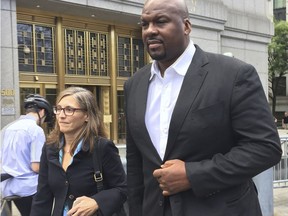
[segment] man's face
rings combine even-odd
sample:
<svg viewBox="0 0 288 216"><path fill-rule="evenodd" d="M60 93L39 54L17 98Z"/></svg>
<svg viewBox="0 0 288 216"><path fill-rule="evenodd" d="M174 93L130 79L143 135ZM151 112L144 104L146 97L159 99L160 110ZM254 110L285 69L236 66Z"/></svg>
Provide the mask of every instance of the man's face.
<svg viewBox="0 0 288 216"><path fill-rule="evenodd" d="M152 0L144 6L141 17L142 23L142 35L143 41L149 54L151 58L157 60L161 62L169 62L172 64L183 52L186 48L187 44L187 36L190 32L190 23L186 24L188 19L182 17L182 15L173 3L173 1L159 0Z"/></svg>

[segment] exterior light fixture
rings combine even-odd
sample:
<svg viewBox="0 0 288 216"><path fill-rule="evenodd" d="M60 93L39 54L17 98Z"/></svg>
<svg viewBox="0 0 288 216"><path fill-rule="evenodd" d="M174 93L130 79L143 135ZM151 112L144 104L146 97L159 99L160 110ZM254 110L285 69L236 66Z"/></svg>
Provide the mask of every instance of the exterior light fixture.
<svg viewBox="0 0 288 216"><path fill-rule="evenodd" d="M23 47L23 50L24 54L30 54L31 50L30 49L27 45L21 44L17 47L21 48L19 47Z"/></svg>

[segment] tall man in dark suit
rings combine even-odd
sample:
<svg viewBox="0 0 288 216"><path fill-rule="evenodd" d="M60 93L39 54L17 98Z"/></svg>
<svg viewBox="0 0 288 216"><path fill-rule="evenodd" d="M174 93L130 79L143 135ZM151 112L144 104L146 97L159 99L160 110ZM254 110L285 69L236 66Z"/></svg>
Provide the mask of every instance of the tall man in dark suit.
<svg viewBox="0 0 288 216"><path fill-rule="evenodd" d="M190 40L191 25L189 19L189 14L184 0L149 0L145 2L141 17L143 41L153 61L152 65L148 65L141 69L129 80L125 84L127 131L127 173L129 193L129 208L131 216L240 216L260 216L261 212L255 187L251 179L256 175L277 163L281 157L281 150L278 134L260 80L254 67L231 57L204 52Z"/></svg>

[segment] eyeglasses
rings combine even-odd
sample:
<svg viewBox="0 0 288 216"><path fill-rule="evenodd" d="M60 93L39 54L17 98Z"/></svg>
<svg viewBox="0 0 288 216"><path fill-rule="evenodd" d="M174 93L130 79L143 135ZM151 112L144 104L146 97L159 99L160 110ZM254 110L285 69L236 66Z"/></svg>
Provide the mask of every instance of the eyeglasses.
<svg viewBox="0 0 288 216"><path fill-rule="evenodd" d="M55 106L54 108L53 106L53 110L54 114L59 115L63 109L64 115L68 116L72 116L73 115L75 111L80 110L85 111L85 109L79 108L74 108L67 106L69 107L65 107L63 108L59 106Z"/></svg>

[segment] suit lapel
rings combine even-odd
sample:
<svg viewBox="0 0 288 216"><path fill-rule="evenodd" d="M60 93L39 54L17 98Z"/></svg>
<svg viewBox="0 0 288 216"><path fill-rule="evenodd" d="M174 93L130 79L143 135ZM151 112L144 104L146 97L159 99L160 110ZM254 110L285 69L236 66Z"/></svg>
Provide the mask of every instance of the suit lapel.
<svg viewBox="0 0 288 216"><path fill-rule="evenodd" d="M167 144L164 160L165 161L174 146L175 141L188 112L190 109L197 95L208 72L202 67L209 62L208 61L204 53L200 48L196 46L196 51L194 55L193 59L185 76L174 110L172 114L169 130L169 134Z"/></svg>
<svg viewBox="0 0 288 216"><path fill-rule="evenodd" d="M59 160L59 154L55 154L51 155L51 157L49 159L50 162L56 166L63 168L62 167L62 166Z"/></svg>
<svg viewBox="0 0 288 216"><path fill-rule="evenodd" d="M136 94L136 99L135 97L137 109L135 113L135 117L137 117L133 119L137 119L137 126L141 127L141 128L145 127L146 129L145 122L145 115L147 100L148 89L150 73L146 73L144 77L140 80L138 87L137 85Z"/></svg>
<svg viewBox="0 0 288 216"><path fill-rule="evenodd" d="M62 168L62 166L59 160L59 149L53 146L49 146L49 148L48 146L46 150L47 152L47 159L50 163L54 164L54 165Z"/></svg>
<svg viewBox="0 0 288 216"><path fill-rule="evenodd" d="M145 124L145 117L147 101L148 90L149 84L149 80L151 73L151 66L147 68L145 72L140 71L145 74L141 79L138 86L137 87L135 96L136 95L135 101L136 101L137 110L134 111L135 114L134 119L136 119L135 123L135 127L139 128L137 130L139 134L138 136L142 138L143 139L139 140L140 144L143 148L148 148L146 149L148 150L143 152L149 154L149 157L155 161L155 160L161 163L161 159L154 146L151 140Z"/></svg>

